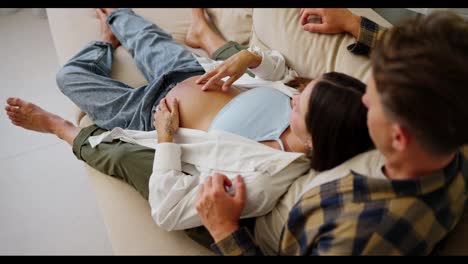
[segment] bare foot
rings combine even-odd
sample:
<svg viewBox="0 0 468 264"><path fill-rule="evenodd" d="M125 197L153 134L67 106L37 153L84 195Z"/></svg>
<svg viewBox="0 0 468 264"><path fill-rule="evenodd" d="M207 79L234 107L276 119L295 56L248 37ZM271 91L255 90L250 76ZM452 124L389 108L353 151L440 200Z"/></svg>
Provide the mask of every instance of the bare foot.
<svg viewBox="0 0 468 264"><path fill-rule="evenodd" d="M100 8L107 16L112 12L116 10L118 8Z"/></svg>
<svg viewBox="0 0 468 264"><path fill-rule="evenodd" d="M71 123L56 115L46 111L34 104L24 101L19 98L7 98L7 105L5 108L8 116L14 125L22 127L26 129L44 133L49 133L57 135L59 138L63 139L72 145L75 137L79 133L80 129Z"/></svg>
<svg viewBox="0 0 468 264"><path fill-rule="evenodd" d="M44 110L38 106L28 102L22 100L18 98L7 98L7 105L5 109L12 123L18 126L22 127L26 129L44 133L54 133L54 125L58 120L64 120L60 117Z"/></svg>
<svg viewBox="0 0 468 264"><path fill-rule="evenodd" d="M95 10L97 18L100 20L101 28L101 40L105 42L110 42L115 50L120 44L119 40L117 39L106 22L107 17L111 12L115 10L115 8L97 8Z"/></svg>
<svg viewBox="0 0 468 264"><path fill-rule="evenodd" d="M211 27L205 16L204 10L201 8L192 8L192 22L188 30L185 41L187 45L193 48L200 48L204 50L212 57L214 52L224 45L226 41L216 30Z"/></svg>
<svg viewBox="0 0 468 264"><path fill-rule="evenodd" d="M185 41L187 45L193 48L200 48L202 44L201 41L201 37L204 31L208 29L210 29L207 21L205 17L204 9L202 8L192 8L192 21L188 30Z"/></svg>

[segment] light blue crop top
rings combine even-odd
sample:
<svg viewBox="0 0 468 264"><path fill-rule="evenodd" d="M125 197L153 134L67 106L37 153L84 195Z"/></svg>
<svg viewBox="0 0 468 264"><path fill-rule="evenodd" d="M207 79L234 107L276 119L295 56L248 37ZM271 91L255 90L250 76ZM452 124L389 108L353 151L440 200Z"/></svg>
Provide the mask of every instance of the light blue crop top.
<svg viewBox="0 0 468 264"><path fill-rule="evenodd" d="M273 88L263 87L257 87L249 90L237 96L226 105L222 109L217 115L208 130L221 130L235 134L257 141L267 141L274 140L278 142L283 151L284 147L280 139L281 134L289 127L289 116L291 112L290 97Z"/></svg>

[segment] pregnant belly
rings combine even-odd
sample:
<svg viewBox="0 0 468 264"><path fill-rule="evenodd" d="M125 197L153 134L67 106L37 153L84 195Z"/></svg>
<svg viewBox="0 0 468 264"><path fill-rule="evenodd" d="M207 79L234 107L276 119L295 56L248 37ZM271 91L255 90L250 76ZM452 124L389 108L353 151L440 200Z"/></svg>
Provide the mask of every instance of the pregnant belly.
<svg viewBox="0 0 468 264"><path fill-rule="evenodd" d="M202 85L195 84L196 79L200 76L194 76L187 79L176 86L165 96L169 103L173 101L174 96L179 99L179 109L180 127L186 128L197 129L207 131L219 111L231 100L241 92L236 89L232 89L228 92L223 92L219 90L211 91L202 91L201 89Z"/></svg>

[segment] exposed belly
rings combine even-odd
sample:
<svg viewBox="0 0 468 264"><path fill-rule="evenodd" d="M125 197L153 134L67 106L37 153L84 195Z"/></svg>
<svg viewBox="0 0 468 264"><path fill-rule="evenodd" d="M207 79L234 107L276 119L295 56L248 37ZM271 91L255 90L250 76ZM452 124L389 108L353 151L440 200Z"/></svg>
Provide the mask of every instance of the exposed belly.
<svg viewBox="0 0 468 264"><path fill-rule="evenodd" d="M180 127L207 131L219 111L230 101L240 93L240 91L236 89L232 89L228 92L223 92L219 90L211 91L202 91L201 89L202 85L195 84L196 79L200 76L194 76L187 79L175 86L166 96L170 104L175 96L179 99L179 109Z"/></svg>
<svg viewBox="0 0 468 264"><path fill-rule="evenodd" d="M176 86L165 96L169 103L173 101L174 96L179 99L179 113L180 127L185 128L196 129L206 131L210 128L211 124L218 113L228 102L241 93L241 91L235 88L231 89L227 92L223 92L219 89L207 91L202 91L201 89L202 85L196 84L195 81L200 76L194 76L187 79ZM281 149L279 144L275 141L264 141L260 143L276 149ZM285 133L280 138L284 141ZM285 132L291 132L289 128Z"/></svg>

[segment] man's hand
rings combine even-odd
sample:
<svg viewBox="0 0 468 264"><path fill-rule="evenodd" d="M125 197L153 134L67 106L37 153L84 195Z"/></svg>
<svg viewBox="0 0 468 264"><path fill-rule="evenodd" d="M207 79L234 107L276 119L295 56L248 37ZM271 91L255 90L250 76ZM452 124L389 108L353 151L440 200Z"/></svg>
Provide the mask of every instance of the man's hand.
<svg viewBox="0 0 468 264"><path fill-rule="evenodd" d="M197 79L196 84L205 84L202 86L202 90L210 90L220 86L221 79L227 76L231 76L228 80L222 84L222 91L226 92L230 89L232 84L238 79L246 72L248 68L254 68L260 65L262 58L246 50L242 50L229 58L217 67L211 71L203 75Z"/></svg>
<svg viewBox="0 0 468 264"><path fill-rule="evenodd" d="M303 24L303 29L310 32L317 33L333 34L345 32L349 33L357 39L359 35L361 18L360 16L355 15L345 8L302 8L300 11L300 17L302 26ZM309 23L308 18L311 15L320 16L322 21L323 22L319 24L315 23Z"/></svg>
<svg viewBox="0 0 468 264"><path fill-rule="evenodd" d="M154 115L154 125L157 131L158 137L158 143L169 142L173 142L173 136L177 131L179 127L179 108L178 101L175 97L172 102L172 111L168 106L166 98L165 98L160 101L158 106L156 107L156 111Z"/></svg>
<svg viewBox="0 0 468 264"><path fill-rule="evenodd" d="M200 189L196 199L196 209L203 223L210 233L215 241L218 242L222 240L234 232L238 229L238 222L242 211L245 205L246 195L246 188L242 177L238 174L235 184L235 195L233 196L226 192L225 186L232 186L232 182L224 174L215 174L215 175L206 179L203 185L200 186Z"/></svg>

